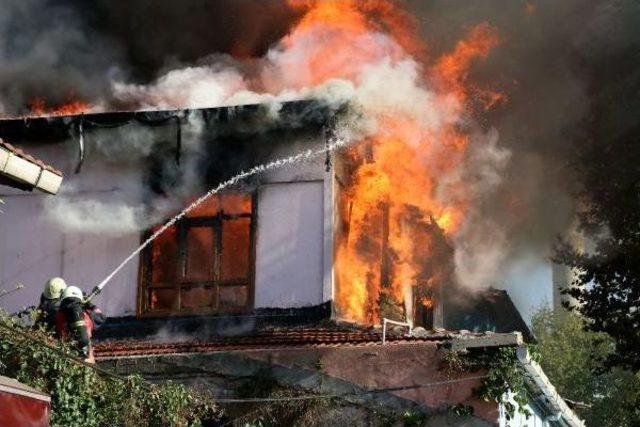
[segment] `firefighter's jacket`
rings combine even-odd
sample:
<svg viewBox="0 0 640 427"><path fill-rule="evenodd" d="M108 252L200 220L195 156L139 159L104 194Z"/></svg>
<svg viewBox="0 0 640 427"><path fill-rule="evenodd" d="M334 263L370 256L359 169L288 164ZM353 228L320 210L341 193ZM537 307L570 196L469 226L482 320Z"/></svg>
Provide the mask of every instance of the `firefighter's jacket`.
<svg viewBox="0 0 640 427"><path fill-rule="evenodd" d="M47 330L54 331L56 327L56 316L59 310L61 303L60 298L52 299L47 298L41 294L40 303L37 309L38 313L36 320L36 325L44 324Z"/></svg>
<svg viewBox="0 0 640 427"><path fill-rule="evenodd" d="M60 309L56 316L56 331L59 337L63 339L74 339L78 345L78 349L84 357L89 357L91 348L91 339L93 328L93 322L90 314L84 308L82 302L72 298L61 301Z"/></svg>

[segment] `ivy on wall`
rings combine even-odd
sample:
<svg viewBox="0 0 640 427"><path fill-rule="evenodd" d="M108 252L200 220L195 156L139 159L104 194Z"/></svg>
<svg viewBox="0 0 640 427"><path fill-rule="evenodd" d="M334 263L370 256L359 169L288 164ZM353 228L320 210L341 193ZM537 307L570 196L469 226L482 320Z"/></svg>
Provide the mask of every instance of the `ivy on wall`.
<svg viewBox="0 0 640 427"><path fill-rule="evenodd" d="M478 349L472 349L460 351L445 350L443 361L445 371L449 374L464 372L476 372L480 370L486 371L481 387L474 390L475 395L486 401L493 401L504 404L507 419L512 419L517 411L528 417L532 413L527 409L528 393L526 385L526 377L524 369L518 360L515 347L489 347ZM515 404L505 399L508 391ZM538 353L530 351L535 361Z"/></svg>
<svg viewBox="0 0 640 427"><path fill-rule="evenodd" d="M0 370L2 374L16 379L21 382L51 395L52 400L51 426L85 427L120 426L198 426L204 421L218 419L221 413L213 401L179 384L169 383L158 385L148 383L139 376L119 377L102 373L76 359L69 344L54 341L45 331L27 329L8 316L0 314Z"/></svg>

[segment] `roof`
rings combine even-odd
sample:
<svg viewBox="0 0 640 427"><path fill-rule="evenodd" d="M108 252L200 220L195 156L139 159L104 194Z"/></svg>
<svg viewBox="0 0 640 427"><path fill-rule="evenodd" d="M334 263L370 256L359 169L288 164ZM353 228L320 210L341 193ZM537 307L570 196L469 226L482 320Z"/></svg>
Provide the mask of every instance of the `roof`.
<svg viewBox="0 0 640 427"><path fill-rule="evenodd" d="M17 188L30 191L36 188L44 192L51 194L56 194L62 182L63 176L61 171L26 153L22 150L0 139L0 184L8 185Z"/></svg>
<svg viewBox="0 0 640 427"><path fill-rule="evenodd" d="M531 360L523 343L522 336L519 332L505 333L458 331L451 331L440 329L426 331L423 329L414 335L409 335L394 328L387 331L386 344L382 344L382 333L379 328L358 329L354 327L347 329L338 324L333 327L315 328L289 328L251 333L246 335L209 337L205 339L185 341L181 342L143 339L115 340L99 342L94 347L95 355L98 362L110 360L114 363L120 363L124 359L150 358L179 355L258 351L263 350L288 350L306 348L316 348L375 347L405 345L435 345L457 350L476 348L499 347L509 346L517 348L518 359L528 375L527 387L536 394L532 399L550 415L550 425L580 427L585 426L557 393L537 363Z"/></svg>
<svg viewBox="0 0 640 427"><path fill-rule="evenodd" d="M261 349L278 349L298 347L329 347L382 345L382 332L374 329L360 330L344 330L325 328L303 329L294 329L265 331L248 335L211 337L203 340L192 340L183 342L152 340L116 340L97 343L94 348L96 359L108 359L158 355L192 353L211 353L225 351L243 351ZM453 331L435 330L416 336L387 332L387 339L391 344L414 343L430 343L448 344L455 348L484 347L522 344L521 335L515 334L473 333L466 331Z"/></svg>
<svg viewBox="0 0 640 427"><path fill-rule="evenodd" d="M517 356L519 361L526 372L527 380L527 386L532 399L536 404L544 408L549 415L547 418L548 425L553 425L575 427L584 427L584 423L568 405L565 401L558 393L555 388L538 363L532 359L528 349L524 346L517 348Z"/></svg>
<svg viewBox="0 0 640 427"><path fill-rule="evenodd" d="M200 117L205 124L215 125L217 131L224 133L226 128L232 124L233 133L237 133L237 126L241 126L242 134L262 133L267 127L289 129L311 126L323 126L338 112L345 108L343 104L330 104L321 100L310 99L293 101L273 102L204 108L158 110L115 111L46 116L24 117L0 117L0 137L14 141L60 142L72 138L76 138L81 129L85 131L98 128L115 128L135 123L150 126L170 126L184 122L190 117Z"/></svg>
<svg viewBox="0 0 640 427"><path fill-rule="evenodd" d="M228 349L242 349L275 346L324 345L355 345L378 344L383 340L381 328L370 328L344 322L335 323L331 318L333 308L331 301L315 306L281 309L261 308L248 315L224 315L141 318L133 317L111 318L95 333L97 356L112 357L135 355L218 351ZM514 336L513 331L522 332L517 328L500 330L460 327L456 328L445 325L449 329L423 330L419 332L417 327L413 337L395 336L392 329L388 330L390 342L425 341L450 341L455 338L473 338L476 344L484 344L477 337L491 337ZM404 333L406 329L398 328Z"/></svg>

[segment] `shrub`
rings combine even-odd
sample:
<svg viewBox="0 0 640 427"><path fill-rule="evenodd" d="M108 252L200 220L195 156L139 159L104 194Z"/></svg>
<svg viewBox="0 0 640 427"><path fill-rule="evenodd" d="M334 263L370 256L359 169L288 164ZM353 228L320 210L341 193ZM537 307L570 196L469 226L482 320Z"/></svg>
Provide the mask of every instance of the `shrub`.
<svg viewBox="0 0 640 427"><path fill-rule="evenodd" d="M77 358L70 344L57 342L43 330L27 328L8 316L0 313L0 360L2 373L35 388L51 395L52 409L51 424L55 426L84 426L88 427L115 426L199 426L203 421L218 418L219 411L213 401L179 384L169 383L158 385L148 383L139 376L120 377L85 364Z"/></svg>

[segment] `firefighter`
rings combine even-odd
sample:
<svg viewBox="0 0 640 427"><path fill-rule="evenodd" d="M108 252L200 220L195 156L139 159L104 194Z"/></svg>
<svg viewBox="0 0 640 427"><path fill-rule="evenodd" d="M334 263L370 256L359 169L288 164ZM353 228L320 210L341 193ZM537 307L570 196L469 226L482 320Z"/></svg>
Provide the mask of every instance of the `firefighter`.
<svg viewBox="0 0 640 427"><path fill-rule="evenodd" d="M78 351L87 363L95 363L93 355L91 340L93 329L93 320L91 315L85 308L83 292L78 287L72 286L67 286L62 293L60 308L56 316L56 331L58 336L62 339L72 339L76 341Z"/></svg>
<svg viewBox="0 0 640 427"><path fill-rule="evenodd" d="M44 325L45 328L50 331L54 331L56 323L56 315L59 310L61 301L61 296L64 290L67 286L66 282L61 277L54 277L47 281L43 292L40 299L36 321L36 325Z"/></svg>

